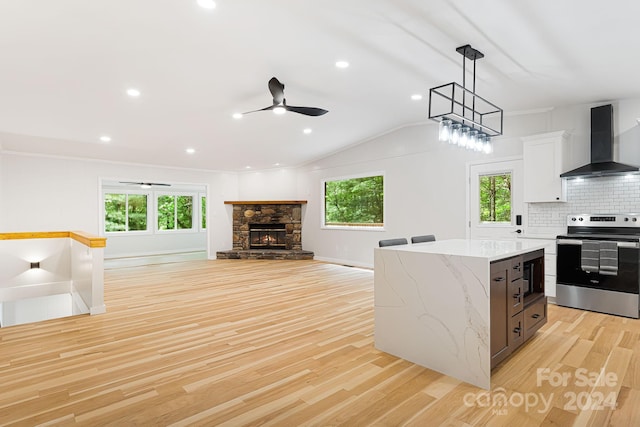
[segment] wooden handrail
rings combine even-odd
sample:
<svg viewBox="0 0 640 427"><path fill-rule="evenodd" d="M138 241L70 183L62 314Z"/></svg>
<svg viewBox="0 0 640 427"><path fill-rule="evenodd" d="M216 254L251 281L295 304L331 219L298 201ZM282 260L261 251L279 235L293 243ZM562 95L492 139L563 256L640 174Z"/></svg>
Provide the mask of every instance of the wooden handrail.
<svg viewBox="0 0 640 427"><path fill-rule="evenodd" d="M4 233L0 233L0 240L12 240L31 239L54 238L71 238L91 248L101 248L106 247L106 238L93 235L80 231L57 231L55 232L24 232Z"/></svg>

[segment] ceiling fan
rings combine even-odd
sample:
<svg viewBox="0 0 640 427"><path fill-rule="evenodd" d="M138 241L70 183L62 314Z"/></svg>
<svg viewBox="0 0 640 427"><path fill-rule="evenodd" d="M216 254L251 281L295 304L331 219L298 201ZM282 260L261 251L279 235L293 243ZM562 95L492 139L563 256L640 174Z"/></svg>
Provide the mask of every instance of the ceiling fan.
<svg viewBox="0 0 640 427"><path fill-rule="evenodd" d="M138 185L142 188L149 189L147 188L151 188L154 186L166 186L168 187L172 185L170 184L163 183L143 182L126 182L120 181L121 184L134 185Z"/></svg>
<svg viewBox="0 0 640 427"><path fill-rule="evenodd" d="M243 113L244 114L260 111L272 110L277 114L282 114L286 111L289 111L309 116L320 116L327 113L329 111L320 108L312 107L291 106L286 104L286 100L284 97L284 85L277 78L273 77L268 82L269 90L273 98L273 105L264 108Z"/></svg>

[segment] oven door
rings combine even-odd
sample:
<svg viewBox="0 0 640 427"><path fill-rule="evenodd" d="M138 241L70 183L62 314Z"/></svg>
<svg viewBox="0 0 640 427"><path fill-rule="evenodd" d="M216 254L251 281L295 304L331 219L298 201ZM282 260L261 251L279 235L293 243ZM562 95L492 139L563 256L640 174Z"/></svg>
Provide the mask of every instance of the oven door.
<svg viewBox="0 0 640 427"><path fill-rule="evenodd" d="M587 272L582 269L582 240L576 239L559 239L557 241L557 283L567 285L620 292L632 294L639 294L640 286L640 250L638 242L617 242L618 250L618 270L616 275L605 275L598 272Z"/></svg>

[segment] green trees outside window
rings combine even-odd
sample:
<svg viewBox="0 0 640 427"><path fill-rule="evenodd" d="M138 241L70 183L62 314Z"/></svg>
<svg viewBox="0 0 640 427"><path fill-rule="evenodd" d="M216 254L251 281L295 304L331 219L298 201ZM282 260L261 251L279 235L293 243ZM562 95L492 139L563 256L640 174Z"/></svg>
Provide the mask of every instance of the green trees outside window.
<svg viewBox="0 0 640 427"><path fill-rule="evenodd" d="M382 227L384 223L384 184L382 175L329 181L324 184L325 212L324 224L328 226L377 226Z"/></svg>
<svg viewBox="0 0 640 427"><path fill-rule="evenodd" d="M193 206L194 196L161 195L157 197L158 230L168 230L193 229Z"/></svg>
<svg viewBox="0 0 640 427"><path fill-rule="evenodd" d="M486 223L511 223L511 173L480 176L480 221Z"/></svg>
<svg viewBox="0 0 640 427"><path fill-rule="evenodd" d="M128 194L128 231L142 231L147 230L147 195L135 194Z"/></svg>
<svg viewBox="0 0 640 427"><path fill-rule="evenodd" d="M107 193L104 198L105 210L105 232L147 231L147 196L143 194L133 194Z"/></svg>
<svg viewBox="0 0 640 427"><path fill-rule="evenodd" d="M105 194L105 231L109 232L126 231L126 198L127 194Z"/></svg>
<svg viewBox="0 0 640 427"><path fill-rule="evenodd" d="M202 229L206 229L206 198L205 196L201 196L201 227Z"/></svg>

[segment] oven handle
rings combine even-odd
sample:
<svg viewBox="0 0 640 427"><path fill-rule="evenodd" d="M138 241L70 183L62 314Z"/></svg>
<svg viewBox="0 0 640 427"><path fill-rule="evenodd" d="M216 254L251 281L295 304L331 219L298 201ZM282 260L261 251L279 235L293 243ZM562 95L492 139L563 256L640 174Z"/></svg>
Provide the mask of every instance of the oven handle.
<svg viewBox="0 0 640 427"><path fill-rule="evenodd" d="M582 245L582 240L568 239L558 239L556 240L558 245Z"/></svg>
<svg viewBox="0 0 640 427"><path fill-rule="evenodd" d="M556 240L558 245L577 245L581 246L583 241L582 240L572 239L558 239ZM640 243L638 242L616 242L618 248L640 248Z"/></svg>

